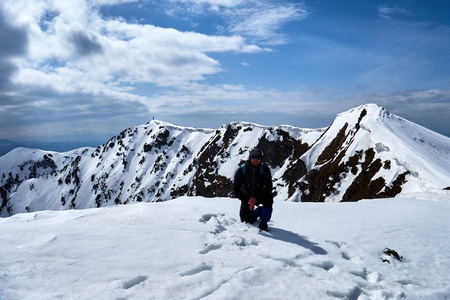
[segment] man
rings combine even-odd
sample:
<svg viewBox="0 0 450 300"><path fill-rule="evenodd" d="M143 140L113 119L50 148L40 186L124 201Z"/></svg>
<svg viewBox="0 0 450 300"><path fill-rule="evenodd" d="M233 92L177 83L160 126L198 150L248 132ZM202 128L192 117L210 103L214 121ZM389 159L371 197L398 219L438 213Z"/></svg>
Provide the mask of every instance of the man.
<svg viewBox="0 0 450 300"><path fill-rule="evenodd" d="M240 218L242 222L253 223L259 218L260 219L259 228L262 230L266 231L268 227L267 223L270 219L272 214L273 199L272 194L272 179L270 169L264 164L262 164L263 152L259 149L253 149L250 153L248 161L239 167L234 176L234 184L233 184L235 195L241 200L240 213Z"/></svg>

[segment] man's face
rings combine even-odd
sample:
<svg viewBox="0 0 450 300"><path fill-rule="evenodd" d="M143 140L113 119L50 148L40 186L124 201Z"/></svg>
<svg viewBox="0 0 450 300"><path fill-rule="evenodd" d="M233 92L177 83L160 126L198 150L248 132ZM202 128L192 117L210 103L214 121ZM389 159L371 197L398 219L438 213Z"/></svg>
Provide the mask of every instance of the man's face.
<svg viewBox="0 0 450 300"><path fill-rule="evenodd" d="M251 157L251 164L256 167L260 165L261 162L261 158L259 157Z"/></svg>

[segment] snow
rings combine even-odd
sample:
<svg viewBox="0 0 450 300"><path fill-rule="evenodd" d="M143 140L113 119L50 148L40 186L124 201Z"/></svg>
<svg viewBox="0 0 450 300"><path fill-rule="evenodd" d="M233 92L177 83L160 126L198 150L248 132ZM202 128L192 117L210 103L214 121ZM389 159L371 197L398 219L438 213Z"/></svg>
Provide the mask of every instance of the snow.
<svg viewBox="0 0 450 300"><path fill-rule="evenodd" d="M0 168L4 174L24 181L9 196L16 212L32 211L0 219L0 300L33 299L309 299L450 299L450 285L448 275L450 268L450 191L442 188L450 186L450 139L389 113L379 106L368 104L340 114L328 129L301 129L285 125L279 128L312 147L302 157L309 169L321 167L316 164L320 155L347 123L346 138L339 150L347 152L339 158L343 163L358 151L373 148L377 159L392 164L392 168L381 168L373 178L382 177L390 185L401 172L410 171L402 192L396 198L359 201L355 203L338 203L356 177L349 171L339 174L340 180L333 186L338 192L329 196L326 203L299 203L300 190L289 197L287 184L283 177L292 161L288 159L282 164L271 169L277 194L269 232L259 232L257 226L239 222L239 200L230 198L183 197L160 203L138 203L113 206L123 190L123 199L129 199L142 188L148 194L161 193L161 198L169 200L171 190L191 185L196 170L192 166L209 143L222 149L212 160L217 164L217 174L232 179L240 161L248 158L248 154L262 136L271 141L278 141L284 136L269 127L243 122L230 123L237 135L229 140L224 137L229 126L222 126L219 130L187 128L159 121L128 129L99 148L82 148L63 153L19 148L0 158ZM94 209L94 186L100 185L103 193L112 193L110 201L101 203L103 207ZM73 181L58 185L58 180L64 180L79 166L80 182L91 183L77 186ZM57 173L36 163L50 157L57 166ZM170 135L159 149L155 143L167 129ZM76 190L76 209L70 210L70 190ZM29 177L32 167L36 165L36 178ZM402 257L397 259L387 254L392 251ZM152 145L152 150L146 151L145 144ZM6 175L0 179L3 184L7 179ZM361 119L363 109L368 114ZM364 171L359 164L357 173ZM365 153L359 163L365 161ZM66 203L61 204L64 194Z"/></svg>
<svg viewBox="0 0 450 300"><path fill-rule="evenodd" d="M387 184L391 184L401 173L409 172L400 195L415 198L415 194L441 190L450 184L450 139L446 137L407 120L392 114L376 104L366 104L339 114L327 130L302 157L309 170L320 167L325 162L318 162L319 157L338 135L341 130L345 127L345 140L340 149L335 154L332 160L338 158L341 151L345 150L345 154L338 163L345 163L358 151L364 151L371 148L375 151L375 159L379 159L383 162L391 161L392 167L388 169L382 168L372 179L382 177ZM342 197L355 177L351 176L338 183L337 193L326 197L325 202L331 202L341 201ZM355 132L358 122L361 129Z"/></svg>
<svg viewBox="0 0 450 300"><path fill-rule="evenodd" d="M241 223L238 216L239 200L228 198L183 197L162 203L142 203L81 210L47 211L19 214L0 219L0 300L29 299L360 299L448 299L450 295L448 276L450 269L450 223L447 215L450 210L450 196L437 198L423 193L420 199L400 197L380 200L366 200L355 203L297 203L276 201L269 233L259 232L257 226ZM394 250L403 257L402 262L384 254L385 248ZM390 264L381 260L388 259Z"/></svg>
<svg viewBox="0 0 450 300"><path fill-rule="evenodd" d="M248 158L249 152L263 140L260 147L282 150L283 159L273 160L274 151L267 151L266 162L270 167L276 193L275 200L301 201L301 192L292 192L292 188L306 182L307 176L292 183L292 167L300 167L296 153L307 151L300 157L306 165L306 172L330 166L335 179L331 193L323 193L325 202L341 202L348 190L369 167L339 170L338 164L351 163L349 159L361 154L360 164L373 155L372 162L379 161L383 166L371 177L372 182L380 178L387 185L382 192L391 186L401 185L401 192L397 195L420 199L422 192L440 194L450 183L450 139L390 113L376 104L366 104L339 114L331 126L325 129L303 129L285 125L270 127L247 122L234 122L223 126L216 130L182 127L165 122L154 120L143 125L126 129L103 145L96 148L82 148L63 153L32 149L18 148L0 158L0 185L7 186L0 216L32 211L39 211L49 209L62 210L74 207L80 209L134 202L169 200L182 194L196 195L199 177L209 187L220 181L214 175L219 175L224 180L232 180L240 163ZM300 144L306 147L305 142L310 149L300 150ZM325 149L325 155L319 160ZM50 168L47 163L54 163Z"/></svg>

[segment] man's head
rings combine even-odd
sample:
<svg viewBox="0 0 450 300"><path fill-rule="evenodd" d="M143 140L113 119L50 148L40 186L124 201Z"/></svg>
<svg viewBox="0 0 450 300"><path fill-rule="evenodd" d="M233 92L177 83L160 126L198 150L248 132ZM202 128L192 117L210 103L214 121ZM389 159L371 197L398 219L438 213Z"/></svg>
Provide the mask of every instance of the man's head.
<svg viewBox="0 0 450 300"><path fill-rule="evenodd" d="M262 150L255 148L250 152L249 159L250 163L255 166L258 166L261 162L263 155L263 154Z"/></svg>

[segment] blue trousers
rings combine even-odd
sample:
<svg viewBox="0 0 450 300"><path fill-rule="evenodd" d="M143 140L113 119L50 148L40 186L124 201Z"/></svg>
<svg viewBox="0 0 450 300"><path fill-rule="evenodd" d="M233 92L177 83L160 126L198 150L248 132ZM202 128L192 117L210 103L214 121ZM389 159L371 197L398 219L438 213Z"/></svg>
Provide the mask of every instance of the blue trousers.
<svg viewBox="0 0 450 300"><path fill-rule="evenodd" d="M243 202L241 203L240 212L240 217L242 222L246 222L251 224L255 222L259 217L260 221L260 222L267 223L271 218L272 213L273 209L264 207L262 206L255 207L255 211L250 211L249 206L247 203Z"/></svg>
<svg viewBox="0 0 450 300"><path fill-rule="evenodd" d="M253 212L253 216L256 221L259 217L261 223L267 223L271 218L272 213L273 209L270 209L262 206L258 206Z"/></svg>

